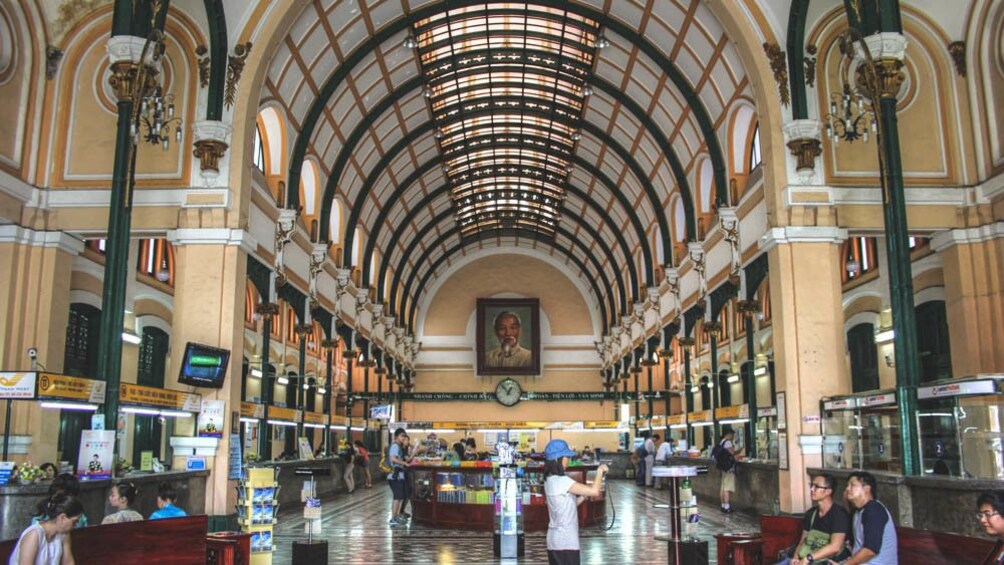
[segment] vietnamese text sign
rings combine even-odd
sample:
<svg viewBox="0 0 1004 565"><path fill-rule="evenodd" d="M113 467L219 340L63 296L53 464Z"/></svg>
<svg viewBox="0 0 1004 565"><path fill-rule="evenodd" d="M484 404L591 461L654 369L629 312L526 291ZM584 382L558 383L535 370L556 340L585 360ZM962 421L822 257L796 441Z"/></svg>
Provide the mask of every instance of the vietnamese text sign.
<svg viewBox="0 0 1004 565"><path fill-rule="evenodd" d="M293 422L297 422L301 421L301 411L289 408L274 406L269 406L269 419L274 420L279 420Z"/></svg>
<svg viewBox="0 0 1004 565"><path fill-rule="evenodd" d="M242 464L242 457L239 433L231 433L229 440L228 477L229 480L238 480L241 478Z"/></svg>
<svg viewBox="0 0 1004 565"><path fill-rule="evenodd" d="M122 404L145 406L193 412L199 412L201 408L201 395L197 394L125 383L121 383L119 399Z"/></svg>
<svg viewBox="0 0 1004 565"><path fill-rule="evenodd" d="M105 393L106 383L103 381L43 372L38 375L38 399L66 400L103 404Z"/></svg>
<svg viewBox="0 0 1004 565"><path fill-rule="evenodd" d="M241 402L240 411L240 417L244 418L259 419L264 418L264 405L255 403L245 402Z"/></svg>
<svg viewBox="0 0 1004 565"><path fill-rule="evenodd" d="M305 411L303 414L303 422L307 423L323 425L327 425L327 415L319 412L315 412Z"/></svg>
<svg viewBox="0 0 1004 565"><path fill-rule="evenodd" d="M34 399L37 373L33 372L0 372L0 399L8 399L21 400Z"/></svg>

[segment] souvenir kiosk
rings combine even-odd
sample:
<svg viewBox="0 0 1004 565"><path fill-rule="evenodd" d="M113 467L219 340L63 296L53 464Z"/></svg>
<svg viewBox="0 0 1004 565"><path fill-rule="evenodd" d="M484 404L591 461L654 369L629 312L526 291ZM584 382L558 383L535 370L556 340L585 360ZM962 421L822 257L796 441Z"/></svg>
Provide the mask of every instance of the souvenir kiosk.
<svg viewBox="0 0 1004 565"><path fill-rule="evenodd" d="M1001 409L1004 399L1004 374L986 374L968 378L951 379L929 383L918 388L918 431L919 450L924 474L966 478L1004 480L1004 464L1000 457L1000 446L1004 438L1004 413Z"/></svg>

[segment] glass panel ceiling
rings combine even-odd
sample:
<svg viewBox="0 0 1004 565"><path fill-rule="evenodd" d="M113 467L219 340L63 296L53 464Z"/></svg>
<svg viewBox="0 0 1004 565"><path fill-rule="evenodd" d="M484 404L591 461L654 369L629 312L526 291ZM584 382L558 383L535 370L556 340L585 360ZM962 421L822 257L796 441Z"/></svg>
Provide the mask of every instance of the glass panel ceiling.
<svg viewBox="0 0 1004 565"><path fill-rule="evenodd" d="M415 32L422 71L426 79L426 93L437 128L436 134L462 235L469 236L485 230L527 229L554 236L578 133L600 32L597 22L558 8L531 4L499 2L448 10L415 23Z"/></svg>

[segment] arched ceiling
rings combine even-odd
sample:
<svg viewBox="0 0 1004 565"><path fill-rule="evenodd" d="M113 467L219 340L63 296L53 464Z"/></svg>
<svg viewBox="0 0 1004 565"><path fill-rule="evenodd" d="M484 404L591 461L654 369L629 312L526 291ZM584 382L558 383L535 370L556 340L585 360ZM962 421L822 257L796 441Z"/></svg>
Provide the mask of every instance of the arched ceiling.
<svg viewBox="0 0 1004 565"><path fill-rule="evenodd" d="M613 324L654 280L655 267L670 263L676 231L694 239L696 218L703 211L695 200L696 162L711 158L717 204L727 203L725 157L729 111L736 100L753 98L739 55L710 8L700 0L617 0L597 9L592 3L545 0L529 2L315 0L305 6L272 57L261 101L282 106L294 139L288 181L290 207L298 206L300 170L305 157L315 158L321 169L321 234L326 234L333 200L346 203L344 231L338 238L350 257L357 227L362 235L359 269L391 303L387 307L405 323L412 322L428 282L460 256L476 252L487 243L544 249L562 261L573 275L589 280L606 324ZM672 214L676 197L685 205L682 219Z"/></svg>

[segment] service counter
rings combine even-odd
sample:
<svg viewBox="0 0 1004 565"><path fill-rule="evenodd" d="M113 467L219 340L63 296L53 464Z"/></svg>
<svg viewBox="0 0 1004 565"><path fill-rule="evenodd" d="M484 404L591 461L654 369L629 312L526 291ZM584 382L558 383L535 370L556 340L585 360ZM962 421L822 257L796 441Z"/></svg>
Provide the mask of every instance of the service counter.
<svg viewBox="0 0 1004 565"><path fill-rule="evenodd" d="M873 472L877 482L878 498L889 510L897 526L980 537L986 534L974 516L977 509L976 502L981 493L987 491L1000 491L1001 481L986 479L966 479L936 476L917 476L905 477L899 473ZM836 492L842 493L851 470L809 468L808 472L812 474L826 472L836 476Z"/></svg>
<svg viewBox="0 0 1004 565"><path fill-rule="evenodd" d="M416 465L411 467L412 495L413 519L416 523L432 527L485 531L493 531L495 524L495 480L492 466L482 466ZM549 519L544 490L543 466L524 469L522 496L523 532L546 531ZM605 495L583 502L578 508L580 528L606 524L606 504ZM566 474L577 482L585 483L593 478L597 464L588 464L567 469Z"/></svg>
<svg viewBox="0 0 1004 565"><path fill-rule="evenodd" d="M327 469L329 476L320 476L316 478L316 488L318 498L331 496L337 493L345 493L347 489L344 479L345 465L343 461L337 457L321 459L309 460L297 460L274 462L265 462L260 465L279 469L278 482L280 486L278 501L281 505L300 503L300 492L305 481L310 479L305 476L296 476L294 472L297 468ZM360 465L354 465L355 488L364 488L365 482L365 471ZM371 475L375 483L381 474L376 470L380 459L371 454L370 459Z"/></svg>
<svg viewBox="0 0 1004 565"><path fill-rule="evenodd" d="M779 497L779 470L777 462L757 461L737 461L735 473L736 490L730 500L731 504L739 509L754 511L761 514L772 514L775 500ZM706 466L708 470L706 474L699 475L691 479L693 492L698 496L699 501L709 502L717 505L719 501L722 472L718 470L713 459L698 457L684 457L674 456L669 459L669 466Z"/></svg>
<svg viewBox="0 0 1004 565"><path fill-rule="evenodd" d="M121 480L133 481L139 489L139 495L132 508L147 517L157 509L156 498L159 483L167 481L173 485L178 495L177 505L185 510L190 515L205 514L206 484L209 471L168 471L159 473L131 473ZM18 537L36 513L37 504L47 496L50 482L23 486L8 485L0 487L0 541ZM107 504L108 492L114 481L109 479L82 481L80 497L90 526L99 524L105 515L113 512Z"/></svg>

